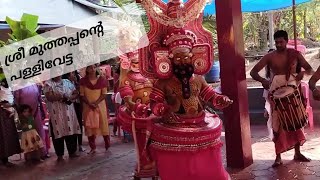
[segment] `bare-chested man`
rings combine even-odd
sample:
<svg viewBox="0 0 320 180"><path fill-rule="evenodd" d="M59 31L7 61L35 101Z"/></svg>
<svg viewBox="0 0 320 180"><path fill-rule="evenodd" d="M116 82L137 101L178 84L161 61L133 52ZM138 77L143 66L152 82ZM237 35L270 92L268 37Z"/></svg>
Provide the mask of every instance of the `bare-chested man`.
<svg viewBox="0 0 320 180"><path fill-rule="evenodd" d="M272 90L280 86L285 85L288 81L293 82L298 85L305 75L311 75L313 72L312 68L301 54L297 51L293 49L287 49L288 35L286 31L280 30L275 33L274 35L276 50L271 52L266 55L255 65L250 74L254 80L261 82L263 87L267 90ZM274 105L271 105L272 115L272 128L274 136L273 140L275 144L276 158L273 167L278 166L282 164L281 153L288 151L294 147L295 151L294 160L306 162L311 160L307 158L300 152L300 148L306 140L302 129L295 131L284 131L281 127L279 121L276 117L274 109ZM267 65L270 66L271 74L270 81L260 76L258 73ZM301 72L301 67L305 69Z"/></svg>

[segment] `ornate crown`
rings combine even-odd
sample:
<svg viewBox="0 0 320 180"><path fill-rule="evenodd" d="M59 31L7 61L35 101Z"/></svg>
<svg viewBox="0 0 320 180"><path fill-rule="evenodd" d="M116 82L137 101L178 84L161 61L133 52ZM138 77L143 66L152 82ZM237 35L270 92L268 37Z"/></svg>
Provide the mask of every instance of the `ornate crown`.
<svg viewBox="0 0 320 180"><path fill-rule="evenodd" d="M168 31L167 35L165 38L163 42L163 44L167 46L169 48L169 52L172 54L176 52L177 51L190 52L193 47L193 45L197 43L196 40L197 38L195 34L191 31L180 28L174 28L169 30Z"/></svg>

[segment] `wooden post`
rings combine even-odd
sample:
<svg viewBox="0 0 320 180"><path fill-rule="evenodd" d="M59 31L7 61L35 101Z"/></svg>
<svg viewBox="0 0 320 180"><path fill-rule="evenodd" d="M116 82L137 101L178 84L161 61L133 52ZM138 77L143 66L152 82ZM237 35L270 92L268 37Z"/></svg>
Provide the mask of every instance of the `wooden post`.
<svg viewBox="0 0 320 180"><path fill-rule="evenodd" d="M216 0L216 17L220 65L221 69L221 81L222 93L230 97L234 102L231 106L225 109L224 112L226 138L227 166L233 168L245 168L253 163L252 156L251 142L250 123L248 111L248 100L245 67L244 49L242 19L241 4L240 0Z"/></svg>
<svg viewBox="0 0 320 180"><path fill-rule="evenodd" d="M292 0L293 4L292 9L293 17L293 21L294 35L294 44L296 51L297 49L297 32L296 17L296 4L295 0Z"/></svg>

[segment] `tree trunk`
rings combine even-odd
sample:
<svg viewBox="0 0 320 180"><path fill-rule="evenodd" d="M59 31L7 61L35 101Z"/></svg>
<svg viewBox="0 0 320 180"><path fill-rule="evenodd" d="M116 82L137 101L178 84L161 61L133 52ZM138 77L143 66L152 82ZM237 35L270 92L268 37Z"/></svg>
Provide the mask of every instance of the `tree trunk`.
<svg viewBox="0 0 320 180"><path fill-rule="evenodd" d="M307 19L306 21L307 13L307 8L304 8L303 14L303 18L304 32L304 38L307 38L308 34L307 36Z"/></svg>
<svg viewBox="0 0 320 180"><path fill-rule="evenodd" d="M262 50L267 50L268 48L268 19L266 14L262 14L260 17L261 23L259 30L259 49Z"/></svg>

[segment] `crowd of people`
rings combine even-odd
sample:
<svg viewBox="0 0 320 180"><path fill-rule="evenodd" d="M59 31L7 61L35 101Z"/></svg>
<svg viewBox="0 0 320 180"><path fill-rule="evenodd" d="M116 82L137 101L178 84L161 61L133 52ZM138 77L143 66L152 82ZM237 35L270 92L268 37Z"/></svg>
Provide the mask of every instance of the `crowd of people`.
<svg viewBox="0 0 320 180"><path fill-rule="evenodd" d="M0 114L0 158L3 164L9 167L13 165L8 159L11 155L24 153L24 158L26 162L36 162L43 161L51 156L49 154L48 138L50 136L58 162L64 160L65 144L70 158L78 157L80 153L87 151L82 146L83 131L88 138L90 149L88 153L93 155L96 151L96 147L95 140L97 136L102 136L105 143L104 149L109 150L110 144L109 127L107 102L106 101L108 83L107 78L98 65L91 65L85 68L85 73L82 77L78 71L63 73L62 67L51 71L52 75L59 74L63 75L55 77L42 83L32 84L12 92L12 90L8 85L2 69L0 68L1 79L0 92L1 103ZM49 131L45 131L44 121L47 113L49 116ZM117 81L116 71L114 81Z"/></svg>

